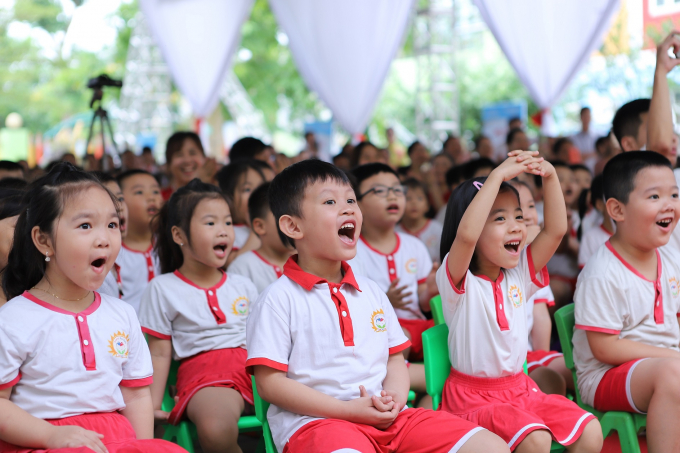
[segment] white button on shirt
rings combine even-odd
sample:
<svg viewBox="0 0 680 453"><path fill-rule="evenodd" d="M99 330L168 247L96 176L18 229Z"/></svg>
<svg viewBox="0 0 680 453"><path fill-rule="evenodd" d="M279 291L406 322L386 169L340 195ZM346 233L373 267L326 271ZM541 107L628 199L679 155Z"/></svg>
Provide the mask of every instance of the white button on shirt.
<svg viewBox="0 0 680 453"><path fill-rule="evenodd" d="M245 347L246 341L245 327L251 303L257 298L257 292L253 284L245 277L229 273L223 274L222 280L212 288L200 288L177 271L156 277L143 294L140 315L143 332L161 339L172 340L174 359L179 360L193 356L199 353L217 349Z"/></svg>
<svg viewBox="0 0 680 453"><path fill-rule="evenodd" d="M603 376L612 366L598 361L591 352L585 331L605 332L623 338L647 344L679 351L680 333L677 317L680 310L680 254L675 248L666 246L658 249L658 275L656 281L649 281L625 261L607 241L589 260L578 279L574 298L576 327L573 338L574 356L577 372L579 389L585 403L593 405L597 388Z"/></svg>
<svg viewBox="0 0 680 453"><path fill-rule="evenodd" d="M384 292L371 279L355 277L349 265L343 262L344 278L339 285L304 272L298 265L293 256L284 266L284 275L260 295L248 320L248 351L247 370L252 373L252 366L264 365L287 373L287 377L330 396L346 401L359 397L359 386L363 384L370 395L379 395L387 372L386 366L389 355L400 352L410 345L399 325L393 309ZM267 416L278 451L283 451L286 442L302 426L319 418L295 414L271 405Z"/></svg>
<svg viewBox="0 0 680 453"><path fill-rule="evenodd" d="M134 310L117 299L95 293L94 303L81 313L66 312L27 293L10 301L0 308L0 389L12 387L11 401L35 417L43 419L59 419L87 413L118 411L126 407L119 386L135 387L151 385L153 372L150 354Z"/></svg>
<svg viewBox="0 0 680 453"><path fill-rule="evenodd" d="M521 252L518 267L502 270L495 283L484 276L475 276L468 270L459 291L451 280L448 270L448 255L437 272L437 285L441 294L443 311L449 330L449 353L452 367L461 373L478 377L497 378L513 375L523 371L523 367L526 357L528 339L527 318L527 299L533 296L539 288L547 286L549 280L547 270L542 269L538 280L528 248Z"/></svg>
<svg viewBox="0 0 680 453"><path fill-rule="evenodd" d="M427 277L432 269L432 261L425 246L420 240L413 236L401 233L396 233L396 248L389 254L384 254L373 248L361 237L357 244L357 253L354 259L348 262L356 275L365 276L376 282L383 291L387 292L391 284L395 279L399 278L399 286L407 286L406 291L412 294L404 300L408 303L404 308L395 309L398 318L411 320L420 319L426 319L420 308L418 290L418 285L426 282Z"/></svg>
<svg viewBox="0 0 680 453"><path fill-rule="evenodd" d="M248 278L254 283L258 293L263 292L267 287L278 279L282 274L281 269L277 266L272 264L256 251L251 251L240 255L229 265L228 272L244 276Z"/></svg>

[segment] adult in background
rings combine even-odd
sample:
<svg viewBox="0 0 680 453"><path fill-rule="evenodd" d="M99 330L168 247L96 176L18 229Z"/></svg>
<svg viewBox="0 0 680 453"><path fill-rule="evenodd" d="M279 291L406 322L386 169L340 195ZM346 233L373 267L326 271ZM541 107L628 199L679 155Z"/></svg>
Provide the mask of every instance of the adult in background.
<svg viewBox="0 0 680 453"><path fill-rule="evenodd" d="M598 136L590 130L591 116L591 111L589 107L583 107L580 112L581 131L570 138L573 144L580 152L582 161L592 172L597 161L596 150L596 143Z"/></svg>
<svg viewBox="0 0 680 453"><path fill-rule="evenodd" d="M257 160L265 162L271 166L273 166L275 157L275 153L274 149L255 137L243 137L235 142L230 149L229 156L230 162L236 162L242 160Z"/></svg>
<svg viewBox="0 0 680 453"><path fill-rule="evenodd" d="M475 150L480 158L484 158L494 160L494 149L493 145L491 141L486 135L480 134L475 140Z"/></svg>
<svg viewBox="0 0 680 453"><path fill-rule="evenodd" d="M178 189L184 186L195 178L200 178L203 182L211 183L218 167L214 159L206 159L205 153L200 138L196 133L188 131L179 131L170 136L166 145L166 165L170 178L170 185L162 190L161 193L164 200L168 200L173 193Z"/></svg>
<svg viewBox="0 0 680 453"><path fill-rule="evenodd" d="M453 160L455 165L459 165L469 160L469 156L458 137L454 135L449 135L443 144L442 148L442 152L448 154Z"/></svg>

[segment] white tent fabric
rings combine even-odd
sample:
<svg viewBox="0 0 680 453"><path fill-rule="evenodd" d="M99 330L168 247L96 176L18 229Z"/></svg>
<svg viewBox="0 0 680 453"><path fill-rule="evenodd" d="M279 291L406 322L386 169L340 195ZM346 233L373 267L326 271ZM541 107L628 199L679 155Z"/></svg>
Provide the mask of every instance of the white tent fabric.
<svg viewBox="0 0 680 453"><path fill-rule="evenodd" d="M270 4L278 22L289 38L289 44L298 69L310 89L316 92L334 114L334 118L350 133L362 132L368 124L391 63L401 44L413 5L413 0L270 0Z"/></svg>
<svg viewBox="0 0 680 453"><path fill-rule="evenodd" d="M542 108L549 108L553 106L594 50L599 47L615 13L619 10L619 0L512 0L475 0L483 18L523 83L536 103Z"/></svg>
<svg viewBox="0 0 680 453"><path fill-rule="evenodd" d="M199 118L203 118L210 114L219 100L219 90L231 63L231 59L240 41L241 27L250 14L254 0L140 0L140 6L146 17L156 41L170 70L176 85L192 106L194 115Z"/></svg>

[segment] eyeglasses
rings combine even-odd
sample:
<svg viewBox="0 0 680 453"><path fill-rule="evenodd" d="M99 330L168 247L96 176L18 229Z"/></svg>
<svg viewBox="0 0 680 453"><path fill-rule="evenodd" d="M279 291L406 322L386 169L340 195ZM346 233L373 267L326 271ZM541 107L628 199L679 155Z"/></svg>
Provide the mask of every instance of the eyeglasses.
<svg viewBox="0 0 680 453"><path fill-rule="evenodd" d="M373 192L377 197L382 198L387 198L390 191L392 191L396 197L401 197L405 196L407 190L405 186L400 185L389 187L382 185L377 185L364 193L359 195L358 200Z"/></svg>

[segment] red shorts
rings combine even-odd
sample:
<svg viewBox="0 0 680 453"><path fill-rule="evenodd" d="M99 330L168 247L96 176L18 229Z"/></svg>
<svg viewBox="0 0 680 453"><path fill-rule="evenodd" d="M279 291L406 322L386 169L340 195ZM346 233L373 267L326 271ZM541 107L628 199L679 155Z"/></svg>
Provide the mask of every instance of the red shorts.
<svg viewBox="0 0 680 453"><path fill-rule="evenodd" d="M434 326L434 320L420 320L398 319L400 326L408 331L411 336L411 347L408 360L415 362L423 362L423 354L422 333L426 330Z"/></svg>
<svg viewBox="0 0 680 453"><path fill-rule="evenodd" d="M605 373L597 387L594 402L595 409L602 411L621 411L645 414L635 407L630 390L630 382L633 372L636 367L643 359L638 359L623 364L609 370Z"/></svg>
<svg viewBox="0 0 680 453"><path fill-rule="evenodd" d="M575 403L559 395L545 395L528 376L523 373L501 378L482 378L466 375L452 369L443 391L442 400L442 409L468 420L493 432L505 440L512 451L531 431L543 429L548 430L556 441L563 445L570 445L578 439L586 426L594 416L578 407Z"/></svg>
<svg viewBox="0 0 680 453"><path fill-rule="evenodd" d="M527 351L527 362L528 372L530 373L541 366L546 367L554 360L560 357L563 357L563 354L555 351L543 351L540 350L536 351Z"/></svg>
<svg viewBox="0 0 680 453"><path fill-rule="evenodd" d="M132 426L126 417L117 412L101 413L85 414L66 418L46 421L56 426L78 426L104 435L102 441L110 453L145 453L149 452L160 453L172 453L187 452L178 445L158 439L137 440ZM48 452L71 453L93 453L91 449L84 447L52 449L36 449L19 447L0 441L0 451L8 453L44 453Z"/></svg>
<svg viewBox="0 0 680 453"><path fill-rule="evenodd" d="M456 452L476 433L484 429L478 426L447 413L418 408L403 410L392 425L384 431L371 426L335 419L316 420L305 425L295 432L285 447L283 453L329 453L344 449L349 449L361 452L398 453L423 453Z"/></svg>
<svg viewBox="0 0 680 453"><path fill-rule="evenodd" d="M245 364L247 353L244 348L227 348L203 352L182 361L178 369L177 388L178 401L170 414L168 421L172 424L177 424L181 419L190 400L196 392L205 387L224 387L236 389L248 403L253 404L253 397L252 382L245 369Z"/></svg>

